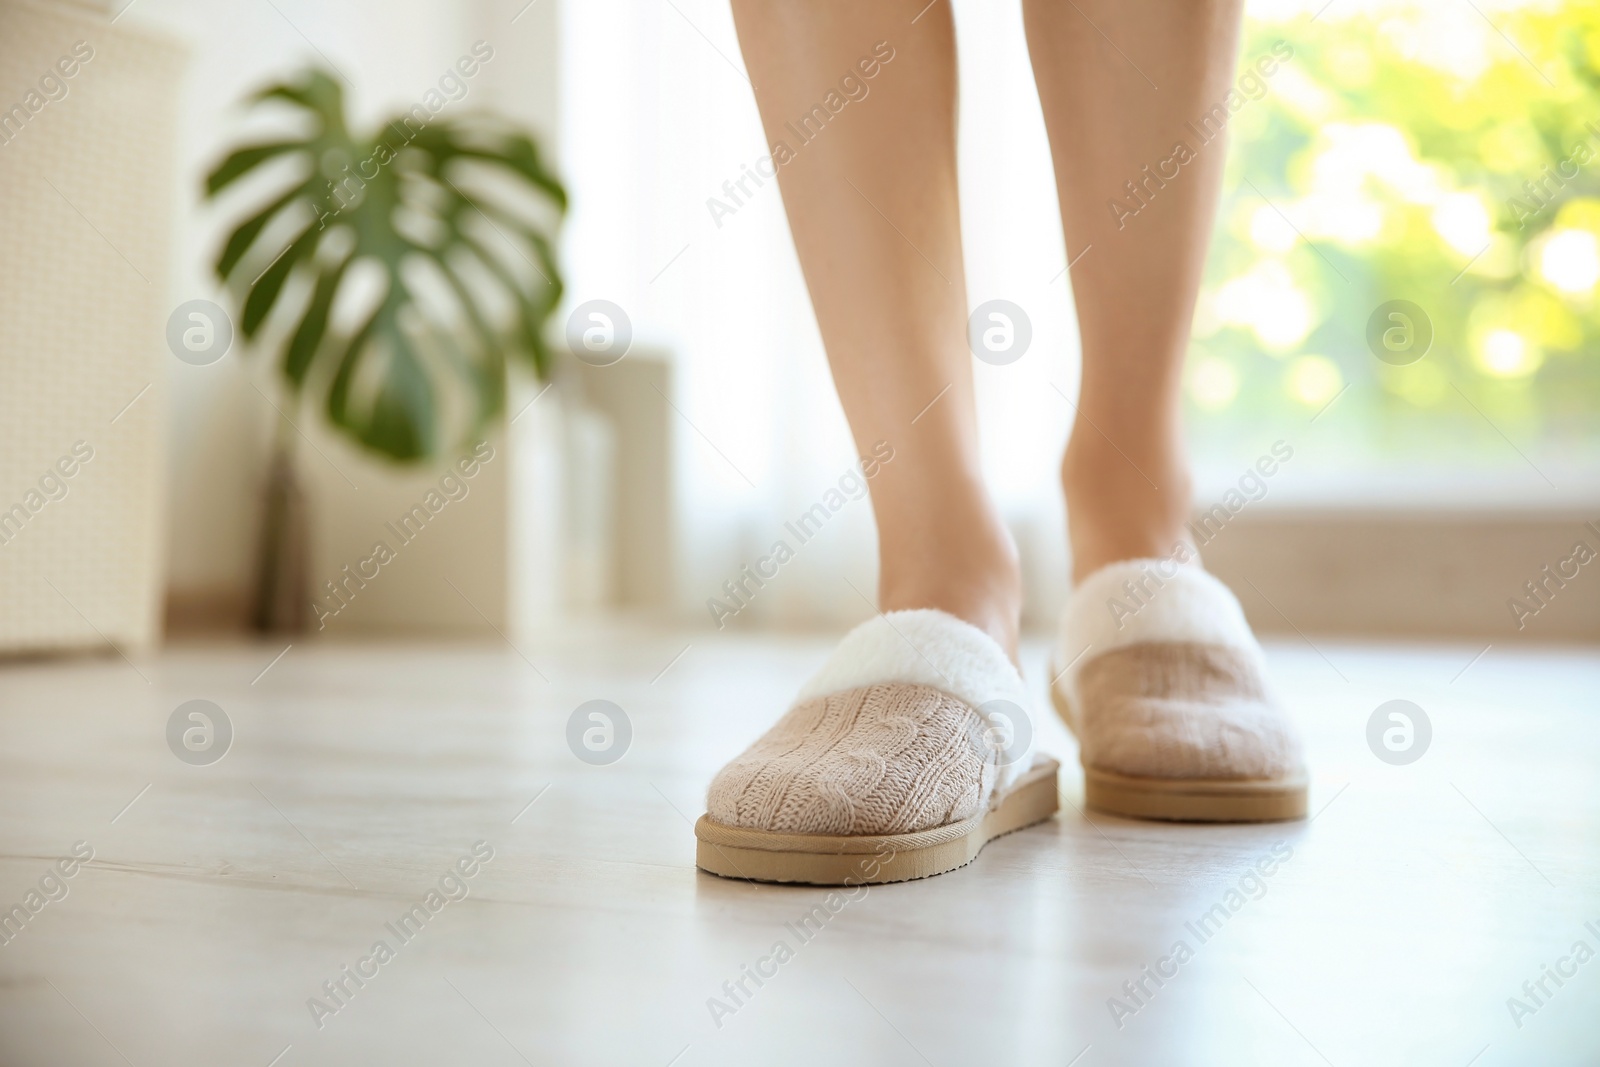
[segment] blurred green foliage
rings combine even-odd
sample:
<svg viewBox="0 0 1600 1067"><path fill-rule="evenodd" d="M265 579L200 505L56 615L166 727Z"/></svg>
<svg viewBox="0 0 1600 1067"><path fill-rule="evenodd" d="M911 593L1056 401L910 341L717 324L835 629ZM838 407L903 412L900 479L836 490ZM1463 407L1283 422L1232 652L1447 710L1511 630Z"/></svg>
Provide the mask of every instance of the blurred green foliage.
<svg viewBox="0 0 1600 1067"><path fill-rule="evenodd" d="M1261 0L1247 14L1240 71L1285 40L1294 56L1265 78L1266 92L1244 102L1230 119L1231 156L1217 233L1197 316L1188 385L1191 415L1201 437L1227 435L1260 420L1303 422L1338 396L1337 419L1354 452L1434 458L1504 446L1497 432L1535 451L1595 451L1600 435L1600 316L1595 301L1600 259L1600 3L1450 4L1409 0L1336 0L1313 20L1319 6ZM1396 298L1416 302L1432 320L1433 342L1424 359L1393 367L1374 357L1367 344L1368 319L1379 305Z"/></svg>
<svg viewBox="0 0 1600 1067"><path fill-rule="evenodd" d="M215 198L278 162L290 161L289 179L256 196L252 213L233 228L214 265L237 302L242 334L263 347L278 347L281 376L298 403L302 391L319 395L329 423L356 443L395 462L414 463L472 443L505 410L507 363L514 358L545 378L552 358L542 330L562 298L563 286L553 247L553 223L530 221L524 205L532 199L558 220L568 199L530 134L487 114L435 117L423 104L391 118L366 135L351 132L341 83L331 72L308 68L299 78L255 92L251 104L284 108L301 120L298 136L243 145L221 160L207 176L206 195ZM339 303L358 303L360 267L373 268L377 292L351 327L337 326ZM288 320L282 330L269 328L275 315ZM494 185L474 185L474 168Z"/></svg>

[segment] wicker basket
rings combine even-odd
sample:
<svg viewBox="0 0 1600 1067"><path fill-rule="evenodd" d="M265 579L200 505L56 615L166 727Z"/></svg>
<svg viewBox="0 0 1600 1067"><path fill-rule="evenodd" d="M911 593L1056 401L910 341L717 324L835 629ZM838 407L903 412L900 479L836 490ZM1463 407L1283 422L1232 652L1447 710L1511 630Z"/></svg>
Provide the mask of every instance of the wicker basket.
<svg viewBox="0 0 1600 1067"><path fill-rule="evenodd" d="M0 0L0 407L0 653L150 645L159 635L163 548L163 414L165 343L175 152L175 117L183 51L163 38L110 21L90 5L48 5Z"/></svg>

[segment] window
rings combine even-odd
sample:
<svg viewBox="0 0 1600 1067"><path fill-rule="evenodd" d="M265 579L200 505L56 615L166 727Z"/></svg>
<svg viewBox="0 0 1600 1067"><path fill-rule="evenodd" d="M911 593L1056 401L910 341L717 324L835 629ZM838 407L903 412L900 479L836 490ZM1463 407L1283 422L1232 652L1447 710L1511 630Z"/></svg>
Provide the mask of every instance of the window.
<svg viewBox="0 0 1600 1067"><path fill-rule="evenodd" d="M1258 0L1248 7L1237 94L1228 101L1231 161L1191 352L1188 381L1192 434L1201 455L1244 453L1267 424L1307 436L1300 493L1338 496L1344 489L1413 501L1432 495L1478 503L1536 498L1567 499L1592 486L1600 450L1600 315L1595 302L1600 260L1600 8L1560 3L1465 0Z"/></svg>

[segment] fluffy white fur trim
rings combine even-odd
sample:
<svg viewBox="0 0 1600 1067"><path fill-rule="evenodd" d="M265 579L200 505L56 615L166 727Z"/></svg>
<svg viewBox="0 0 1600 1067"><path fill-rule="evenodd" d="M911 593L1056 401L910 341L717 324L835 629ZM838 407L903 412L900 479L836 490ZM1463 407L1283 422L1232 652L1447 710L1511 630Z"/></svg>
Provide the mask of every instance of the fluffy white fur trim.
<svg viewBox="0 0 1600 1067"><path fill-rule="evenodd" d="M1137 559L1114 562L1093 572L1077 586L1063 611L1054 670L1070 667L1057 682L1075 704L1077 699L1076 677L1086 661L1115 648L1146 642L1188 642L1225 645L1247 651L1263 666L1262 654L1237 599L1226 585L1193 562L1182 565L1170 559Z"/></svg>
<svg viewBox="0 0 1600 1067"><path fill-rule="evenodd" d="M1007 700L1029 717L1033 714L1023 680L1000 646L987 633L947 613L933 608L885 613L859 625L846 636L827 661L798 692L797 703L869 685L896 682L929 686L947 693L983 714L983 706L993 700ZM1000 769L996 796L1031 766L1034 730L1029 722L1027 749Z"/></svg>

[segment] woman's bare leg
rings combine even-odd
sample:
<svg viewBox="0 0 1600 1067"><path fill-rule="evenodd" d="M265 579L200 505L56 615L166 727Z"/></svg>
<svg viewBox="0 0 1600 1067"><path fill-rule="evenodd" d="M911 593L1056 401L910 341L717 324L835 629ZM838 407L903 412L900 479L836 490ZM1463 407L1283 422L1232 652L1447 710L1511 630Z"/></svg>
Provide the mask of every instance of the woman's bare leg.
<svg viewBox="0 0 1600 1067"><path fill-rule="evenodd" d="M1021 585L1015 549L981 480L958 213L956 163L956 70L953 29L948 5L940 1L918 15L926 0L816 0L788 5L764 0L733 0L740 41L770 145L785 144L794 156L778 170L783 198L840 397L861 455L886 440L895 456L869 484L879 532L881 610L938 607L985 630L1015 659ZM824 102L830 92L849 102L830 116ZM796 130L821 107L802 144Z"/></svg>
<svg viewBox="0 0 1600 1067"><path fill-rule="evenodd" d="M1190 480L1181 427L1182 366L1226 155L1221 135L1204 144L1187 125L1223 101L1234 73L1241 0L1023 0L1027 35L1054 160L1069 257L1082 254L1071 275L1084 347L1080 409L1062 465L1076 580L1115 560L1166 555L1181 538L1190 507ZM1186 141L1193 158L1178 163L1177 143ZM1115 198L1137 215L1107 206ZM1139 188L1140 200L1129 195L1129 181Z"/></svg>

